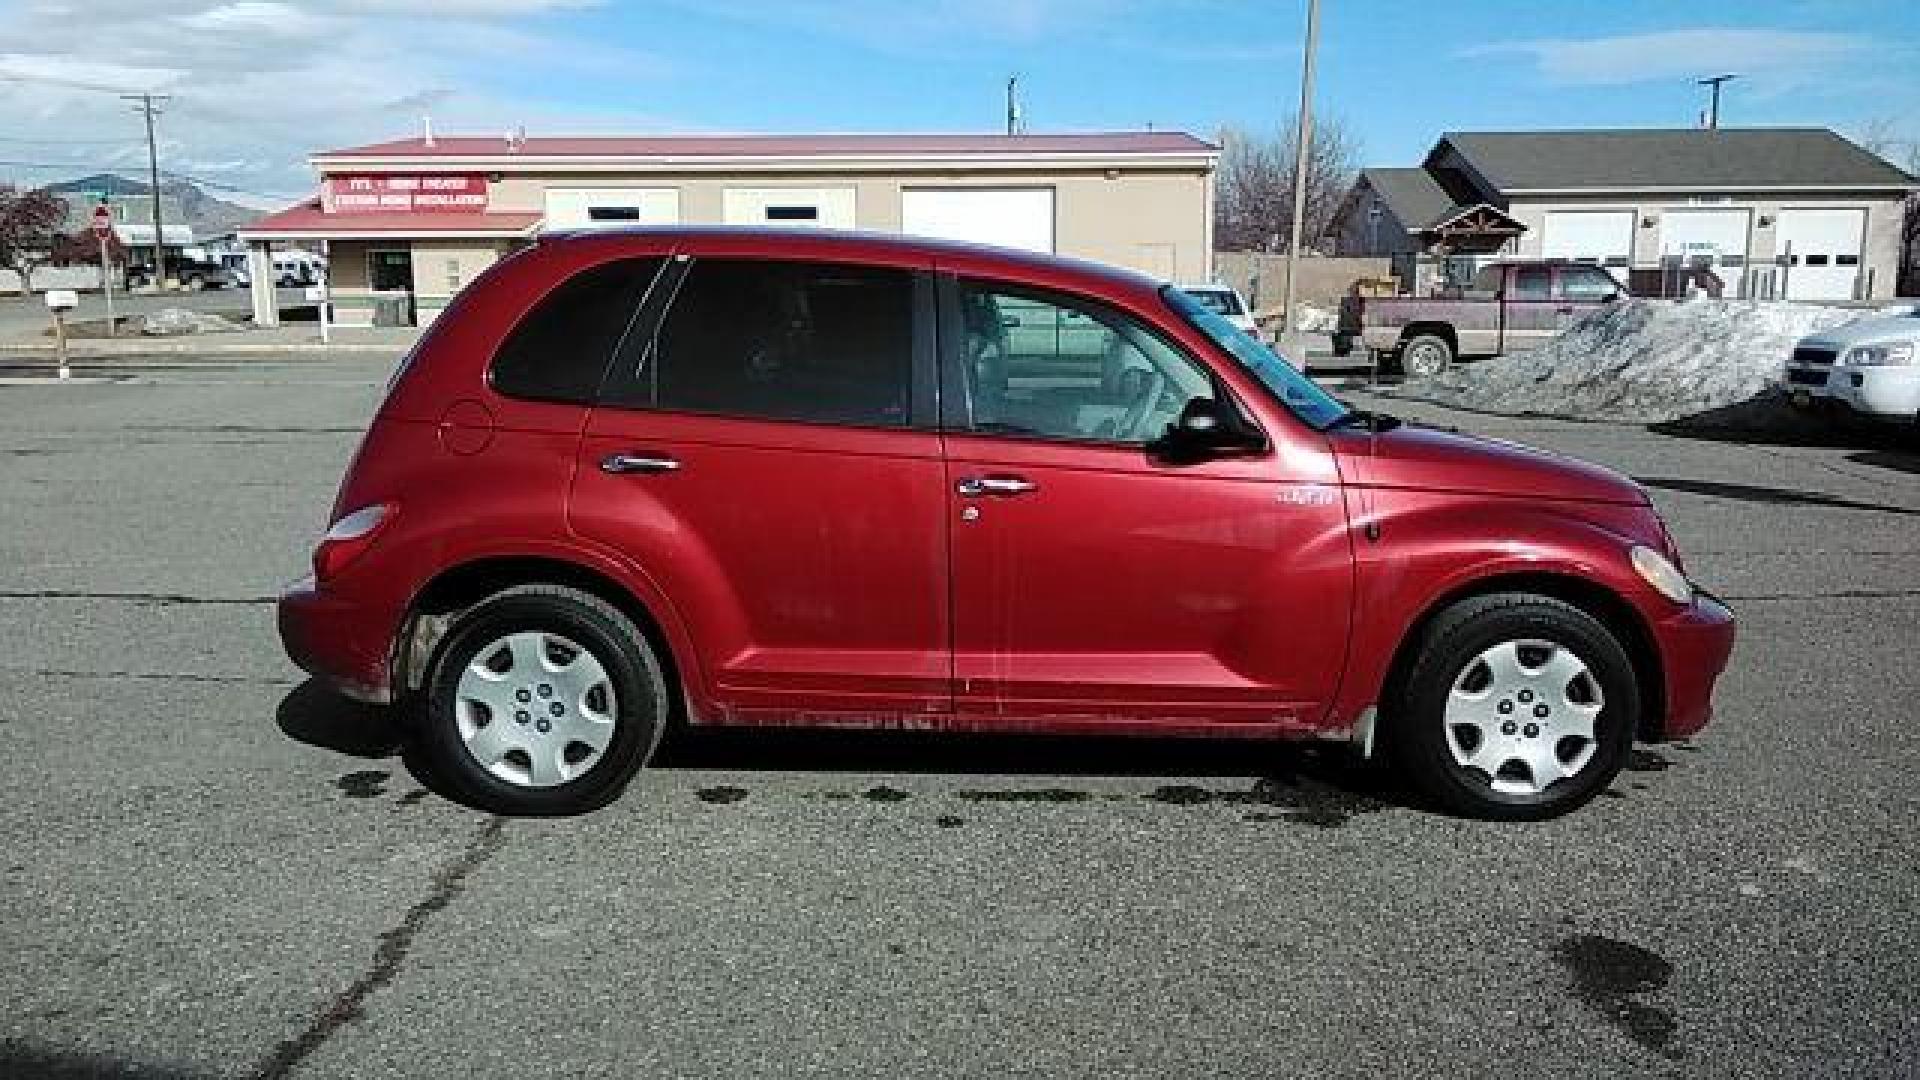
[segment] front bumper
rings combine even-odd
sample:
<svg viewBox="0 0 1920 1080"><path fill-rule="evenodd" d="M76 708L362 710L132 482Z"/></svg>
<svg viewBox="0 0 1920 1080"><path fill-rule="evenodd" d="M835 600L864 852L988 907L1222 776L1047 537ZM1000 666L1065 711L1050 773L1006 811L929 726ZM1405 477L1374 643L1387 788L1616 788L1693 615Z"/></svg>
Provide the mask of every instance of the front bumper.
<svg viewBox="0 0 1920 1080"><path fill-rule="evenodd" d="M284 650L296 665L348 697L367 702L388 704L392 699L391 667L392 645L391 634L377 629L387 622L377 612L321 590L309 576L286 588L278 602L278 626Z"/></svg>
<svg viewBox="0 0 1920 1080"><path fill-rule="evenodd" d="M1809 404L1817 402L1840 405L1864 415L1912 421L1920 411L1920 365L1869 367L1797 364L1787 365L1786 391L1797 402Z"/></svg>
<svg viewBox="0 0 1920 1080"><path fill-rule="evenodd" d="M1687 739L1703 728L1712 717L1712 693L1716 682L1727 666L1736 636L1734 616L1726 605L1707 593L1697 592L1691 605L1652 625L1655 643L1660 653L1665 680L1665 717L1661 736L1670 740Z"/></svg>

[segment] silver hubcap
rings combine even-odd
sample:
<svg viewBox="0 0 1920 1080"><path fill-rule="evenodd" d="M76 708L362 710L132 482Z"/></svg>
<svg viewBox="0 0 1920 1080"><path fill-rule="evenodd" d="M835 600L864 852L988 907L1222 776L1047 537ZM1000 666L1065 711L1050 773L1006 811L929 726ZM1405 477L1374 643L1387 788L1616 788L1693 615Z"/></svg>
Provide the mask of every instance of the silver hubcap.
<svg viewBox="0 0 1920 1080"><path fill-rule="evenodd" d="M1446 740L1456 764L1484 775L1493 791L1521 795L1538 794L1555 782L1577 774L1590 763L1596 751L1595 724L1605 705L1599 682L1574 652L1551 641L1529 639L1499 643L1467 664L1453 685L1445 710Z"/></svg>
<svg viewBox="0 0 1920 1080"><path fill-rule="evenodd" d="M1440 372L1444 366L1444 359L1440 349L1430 344L1422 344L1410 350L1404 366L1409 373L1417 377L1430 377Z"/></svg>
<svg viewBox="0 0 1920 1080"><path fill-rule="evenodd" d="M598 762L613 739L618 705L606 669L591 652L563 636L540 632L521 632L502 637L478 651L461 675L456 694L456 724L468 753L493 776L518 786L541 788L563 784L584 774Z"/></svg>

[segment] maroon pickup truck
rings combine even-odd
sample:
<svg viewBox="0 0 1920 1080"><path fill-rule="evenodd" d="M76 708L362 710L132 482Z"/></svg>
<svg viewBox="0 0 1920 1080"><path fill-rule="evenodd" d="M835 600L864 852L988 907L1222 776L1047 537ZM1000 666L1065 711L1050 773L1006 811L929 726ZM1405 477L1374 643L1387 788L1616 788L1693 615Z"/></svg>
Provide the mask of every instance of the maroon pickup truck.
<svg viewBox="0 0 1920 1080"><path fill-rule="evenodd" d="M1590 310L1618 299L1626 291L1603 267L1579 263L1511 262L1483 266L1469 288L1433 297L1408 296L1365 298L1353 294L1343 299L1334 343L1337 352L1348 349L1356 338L1372 353L1383 355L1388 367L1407 378L1428 378L1443 372L1457 357L1493 355L1528 348L1553 337Z"/></svg>

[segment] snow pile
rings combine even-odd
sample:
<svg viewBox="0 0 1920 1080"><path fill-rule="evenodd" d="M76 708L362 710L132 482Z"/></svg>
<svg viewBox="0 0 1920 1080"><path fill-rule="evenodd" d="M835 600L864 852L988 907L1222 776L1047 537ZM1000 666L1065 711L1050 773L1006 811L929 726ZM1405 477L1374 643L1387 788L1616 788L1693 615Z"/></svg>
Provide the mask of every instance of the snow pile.
<svg viewBox="0 0 1920 1080"><path fill-rule="evenodd" d="M153 336L176 336L199 333L222 333L242 331L245 327L216 314L202 313L180 308L166 308L145 315L141 318L139 329L142 334Z"/></svg>
<svg viewBox="0 0 1920 1080"><path fill-rule="evenodd" d="M1661 423L1692 417L1717 423L1770 425L1769 414L1785 414L1780 386L1786 361L1799 338L1873 313L1855 310L1771 301L1701 299L1682 301L1626 300L1597 310L1539 349L1455 366L1431 381L1407 384L1400 393L1446 405L1504 414L1535 414L1638 423Z"/></svg>

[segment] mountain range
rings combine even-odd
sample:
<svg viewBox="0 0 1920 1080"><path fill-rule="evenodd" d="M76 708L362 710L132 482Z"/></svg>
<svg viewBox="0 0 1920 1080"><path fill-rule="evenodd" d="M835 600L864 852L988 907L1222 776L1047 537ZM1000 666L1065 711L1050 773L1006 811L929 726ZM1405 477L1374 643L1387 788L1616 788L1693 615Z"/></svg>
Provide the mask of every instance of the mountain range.
<svg viewBox="0 0 1920 1080"><path fill-rule="evenodd" d="M262 211L223 200L210 194L194 182L177 179L166 179L161 182L163 216L182 221L193 229L196 236L211 237L230 232L261 217ZM93 194L115 199L147 196L151 189L148 183L112 173L102 173L48 185L46 190L63 195Z"/></svg>

